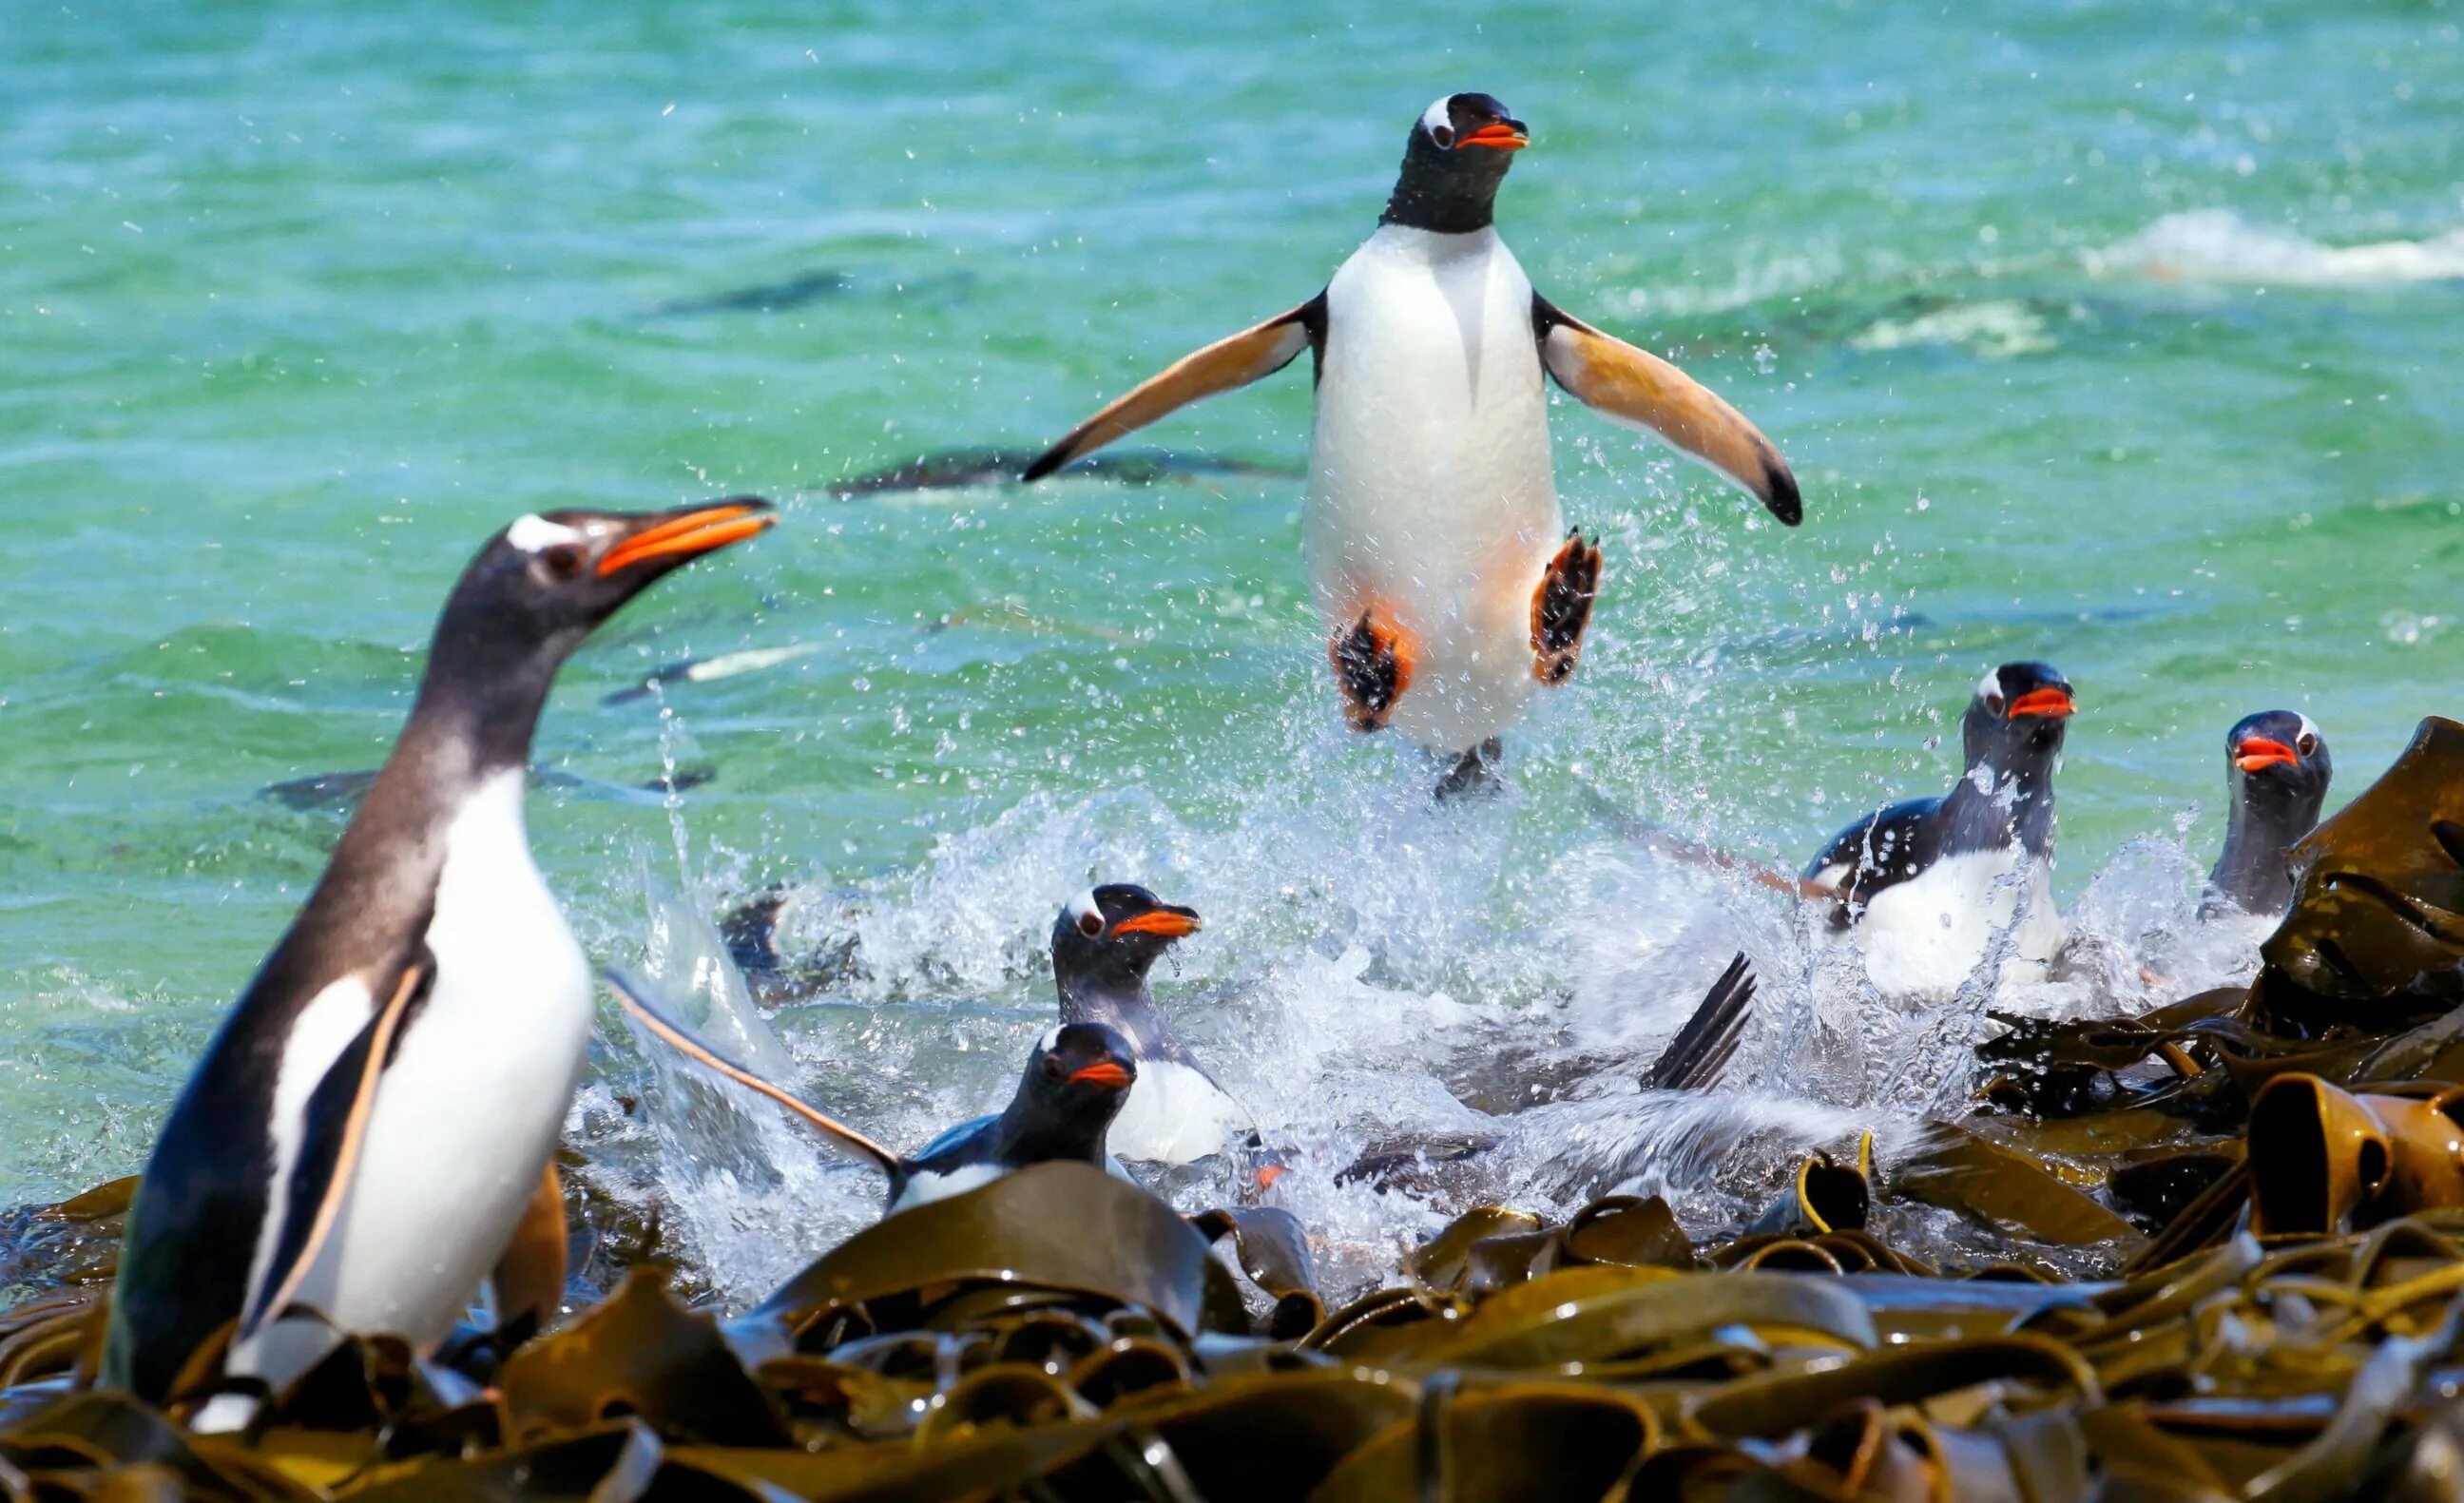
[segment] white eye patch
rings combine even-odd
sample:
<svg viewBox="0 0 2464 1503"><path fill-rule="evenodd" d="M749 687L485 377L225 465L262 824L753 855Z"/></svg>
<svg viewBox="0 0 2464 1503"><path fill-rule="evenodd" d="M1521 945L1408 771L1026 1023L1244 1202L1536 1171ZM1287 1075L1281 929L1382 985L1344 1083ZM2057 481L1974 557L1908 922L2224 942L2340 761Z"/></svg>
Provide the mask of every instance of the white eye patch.
<svg viewBox="0 0 2464 1503"><path fill-rule="evenodd" d="M2299 736L2313 738L2314 745L2320 735L2316 726L2306 716L2296 712L2299 726Z"/></svg>
<svg viewBox="0 0 2464 1503"><path fill-rule="evenodd" d="M584 535L575 528L549 520L534 513L519 518L508 527L505 536L510 544L528 553L537 554L556 545L583 542Z"/></svg>
<svg viewBox="0 0 2464 1503"><path fill-rule="evenodd" d="M1045 1032L1039 1039L1036 1047L1039 1053L1050 1053L1056 1047L1062 1030L1060 1026L1055 1026Z"/></svg>
<svg viewBox="0 0 2464 1503"><path fill-rule="evenodd" d="M1991 671L1981 679L1976 692L1979 697L1991 700L1999 700L2006 697L1999 676L1999 670Z"/></svg>
<svg viewBox="0 0 2464 1503"><path fill-rule="evenodd" d="M1089 888L1074 897L1064 915L1068 921L1083 932L1091 933L1100 932L1105 923L1093 889Z"/></svg>
<svg viewBox="0 0 2464 1503"><path fill-rule="evenodd" d="M1424 111L1419 121L1420 128L1434 139L1440 139L1439 132L1442 129L1448 133L1444 140L1451 140L1452 124L1449 106L1453 96L1441 96Z"/></svg>

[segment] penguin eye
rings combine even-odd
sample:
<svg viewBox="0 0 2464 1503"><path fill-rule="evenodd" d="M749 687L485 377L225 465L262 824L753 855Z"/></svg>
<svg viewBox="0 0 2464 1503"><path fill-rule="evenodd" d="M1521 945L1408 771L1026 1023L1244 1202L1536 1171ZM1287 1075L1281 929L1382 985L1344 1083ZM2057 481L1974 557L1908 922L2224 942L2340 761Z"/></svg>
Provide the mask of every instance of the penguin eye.
<svg viewBox="0 0 2464 1503"><path fill-rule="evenodd" d="M2306 758L2316 751L2318 743L2316 735L2305 731L2297 740L2297 749L2299 755Z"/></svg>
<svg viewBox="0 0 2464 1503"><path fill-rule="evenodd" d="M539 556L540 564L551 579L561 581L571 580L581 572L584 560L583 548L579 544L563 543L544 549Z"/></svg>
<svg viewBox="0 0 2464 1503"><path fill-rule="evenodd" d="M1078 926L1082 934L1089 938L1099 937L1103 933L1105 926L1102 917L1097 914L1090 912L1082 915L1078 920Z"/></svg>
<svg viewBox="0 0 2464 1503"><path fill-rule="evenodd" d="M1065 1073L1063 1064L1056 1055L1046 1054L1043 1061L1043 1071L1046 1077L1058 1079Z"/></svg>
<svg viewBox="0 0 2464 1503"><path fill-rule="evenodd" d="M1452 147L1456 139L1456 133L1451 126L1442 124L1431 126L1430 135L1435 144L1444 150Z"/></svg>
<svg viewBox="0 0 2464 1503"><path fill-rule="evenodd" d="M2004 714L2007 702L2004 696L1998 694L1989 693L1983 698L1989 712L1998 717Z"/></svg>

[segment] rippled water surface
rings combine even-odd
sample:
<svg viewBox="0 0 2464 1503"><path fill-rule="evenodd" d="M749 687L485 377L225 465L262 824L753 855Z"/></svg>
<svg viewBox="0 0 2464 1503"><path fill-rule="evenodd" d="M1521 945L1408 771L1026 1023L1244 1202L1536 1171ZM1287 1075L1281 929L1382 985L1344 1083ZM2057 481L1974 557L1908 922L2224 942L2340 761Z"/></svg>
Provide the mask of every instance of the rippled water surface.
<svg viewBox="0 0 2464 1503"><path fill-rule="evenodd" d="M376 763L404 713L431 611L476 542L522 510L766 493L790 514L771 538L664 585L580 655L540 729L533 840L593 953L688 981L708 922L750 891L790 885L789 943L836 961L819 990L722 1017L805 1092L903 1145L1000 1100L1051 1004L1039 948L1052 913L1091 876L1142 880L1209 918L1159 987L1198 1049L1300 1156L1283 1189L1350 1270L1470 1193L1563 1203L1628 1179L1671 1188L1690 1217L1733 1215L1791 1151L1959 1099L1945 1046L1965 1043L1983 997L1915 1013L1876 1004L1784 898L1660 863L1627 837L1636 819L1792 867L1871 800L1947 786L1957 709L1992 661L2047 656L2078 682L2056 886L2090 944L2080 976L2016 1000L2044 1011L2135 1004L2246 968L2249 940L2195 928L2189 892L2220 839L2223 729L2249 709L2295 704L2326 728L2349 795L2427 714L2456 709L2464 555L2464 12L2451 4L1723 8L1519 7L1472 20L1419 7L1358 24L1281 1L1228 9L681 4L638 16L583 7L10 9L0 69L0 1180L19 1195L66 1190L134 1166L189 1059L315 877L343 813L266 785ZM1640 439L1560 402L1555 424L1567 513L1605 533L1612 579L1582 671L1515 738L1507 798L1433 812L1417 760L1338 729L1296 560L1309 388L1298 373L1176 418L1153 441L1251 467L1156 482L832 497L831 483L952 447L1034 448L1161 361L1308 297L1375 219L1408 123L1433 94L1496 92L1535 127L1502 199L1503 229L1552 300L1678 359L1753 415L1795 463L1810 519L1794 534ZM867 1215L878 1189L765 1113L661 1083L612 1016L577 1127L625 1183L655 1185L715 1284L743 1294ZM1717 1102L1644 1101L1634 1077L1736 947L1764 967L1760 1015ZM1491 1155L1425 1200L1334 1186L1331 1169L1394 1132L1503 1132ZM781 649L763 670L607 703L663 663L742 649Z"/></svg>

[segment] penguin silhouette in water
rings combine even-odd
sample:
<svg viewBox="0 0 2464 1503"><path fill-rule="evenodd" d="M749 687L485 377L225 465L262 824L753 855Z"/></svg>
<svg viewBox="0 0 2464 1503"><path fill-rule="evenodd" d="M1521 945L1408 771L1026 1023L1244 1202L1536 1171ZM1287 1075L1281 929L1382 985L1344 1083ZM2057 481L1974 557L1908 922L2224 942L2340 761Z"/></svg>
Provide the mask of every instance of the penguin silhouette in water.
<svg viewBox="0 0 2464 1503"><path fill-rule="evenodd" d="M879 1167L888 1181L885 1215L973 1189L1027 1164L1057 1160L1082 1161L1129 1179L1108 1148L1107 1135L1138 1078L1134 1050L1117 1030L1099 1023L1064 1024L1046 1031L1031 1051L1011 1102L999 1114L969 1120L938 1136L913 1157L897 1153L718 1054L664 1013L641 982L612 969L603 974L629 1015L655 1037L702 1065L769 1098L803 1119L836 1146Z"/></svg>
<svg viewBox="0 0 2464 1503"><path fill-rule="evenodd" d="M1501 734L1520 714L1535 686L1562 684L1574 671L1604 565L1596 543L1564 528L1552 479L1546 379L1599 412L1656 435L1755 497L1786 526L1801 520L1799 487L1779 453L1738 410L1670 365L1562 311L1536 291L1494 226L1494 197L1529 133L1502 101L1485 93L1459 93L1436 99L1411 127L1397 181L1375 231L1319 294L1287 312L1187 356L1088 418L1023 472L1031 483L1194 401L1263 379L1310 351L1316 386L1304 552L1347 722L1364 733L1388 727L1453 763L1439 790L1455 793L1494 784Z"/></svg>
<svg viewBox="0 0 2464 1503"><path fill-rule="evenodd" d="M1885 807L1839 832L1805 869L1804 879L1835 894L1834 926L1853 931L1874 985L1886 992L1939 993L1956 989L1978 965L1996 934L2016 922L2013 958L2041 964L2055 960L2065 935L2050 888L2055 830L2054 777L2076 702L2069 680L2048 663L2004 663L1982 679L1962 719L1964 772L1948 795L1909 800Z"/></svg>
<svg viewBox="0 0 2464 1503"><path fill-rule="evenodd" d="M2293 845L2317 826L2332 776L2332 761L2322 734L2305 716L2292 710L2270 710L2245 717L2229 731L2226 746L2231 806L2227 837L2211 874L2203 914L2211 917L2236 913L2276 919L2289 908L2294 889L2286 859Z"/></svg>

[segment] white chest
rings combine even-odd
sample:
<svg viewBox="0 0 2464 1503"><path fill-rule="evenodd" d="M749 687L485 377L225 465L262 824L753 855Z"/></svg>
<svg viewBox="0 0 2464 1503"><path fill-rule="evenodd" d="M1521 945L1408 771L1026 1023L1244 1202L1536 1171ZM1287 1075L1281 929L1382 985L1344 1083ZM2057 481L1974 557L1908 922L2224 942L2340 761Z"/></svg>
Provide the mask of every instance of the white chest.
<svg viewBox="0 0 2464 1503"><path fill-rule="evenodd" d="M2029 859L2014 846L1943 857L1916 876L1874 895L1854 932L1871 981L1882 992L1941 995L1956 990L1984 958L1995 936L2016 923L2013 958L2038 963L2052 961L2060 948L2065 931L2051 892L2049 863Z"/></svg>
<svg viewBox="0 0 2464 1503"><path fill-rule="evenodd" d="M1255 1129L1248 1114L1202 1072L1172 1059L1140 1060L1135 1083L1106 1137L1111 1149L1124 1159L1144 1162L1183 1164L1221 1152Z"/></svg>

